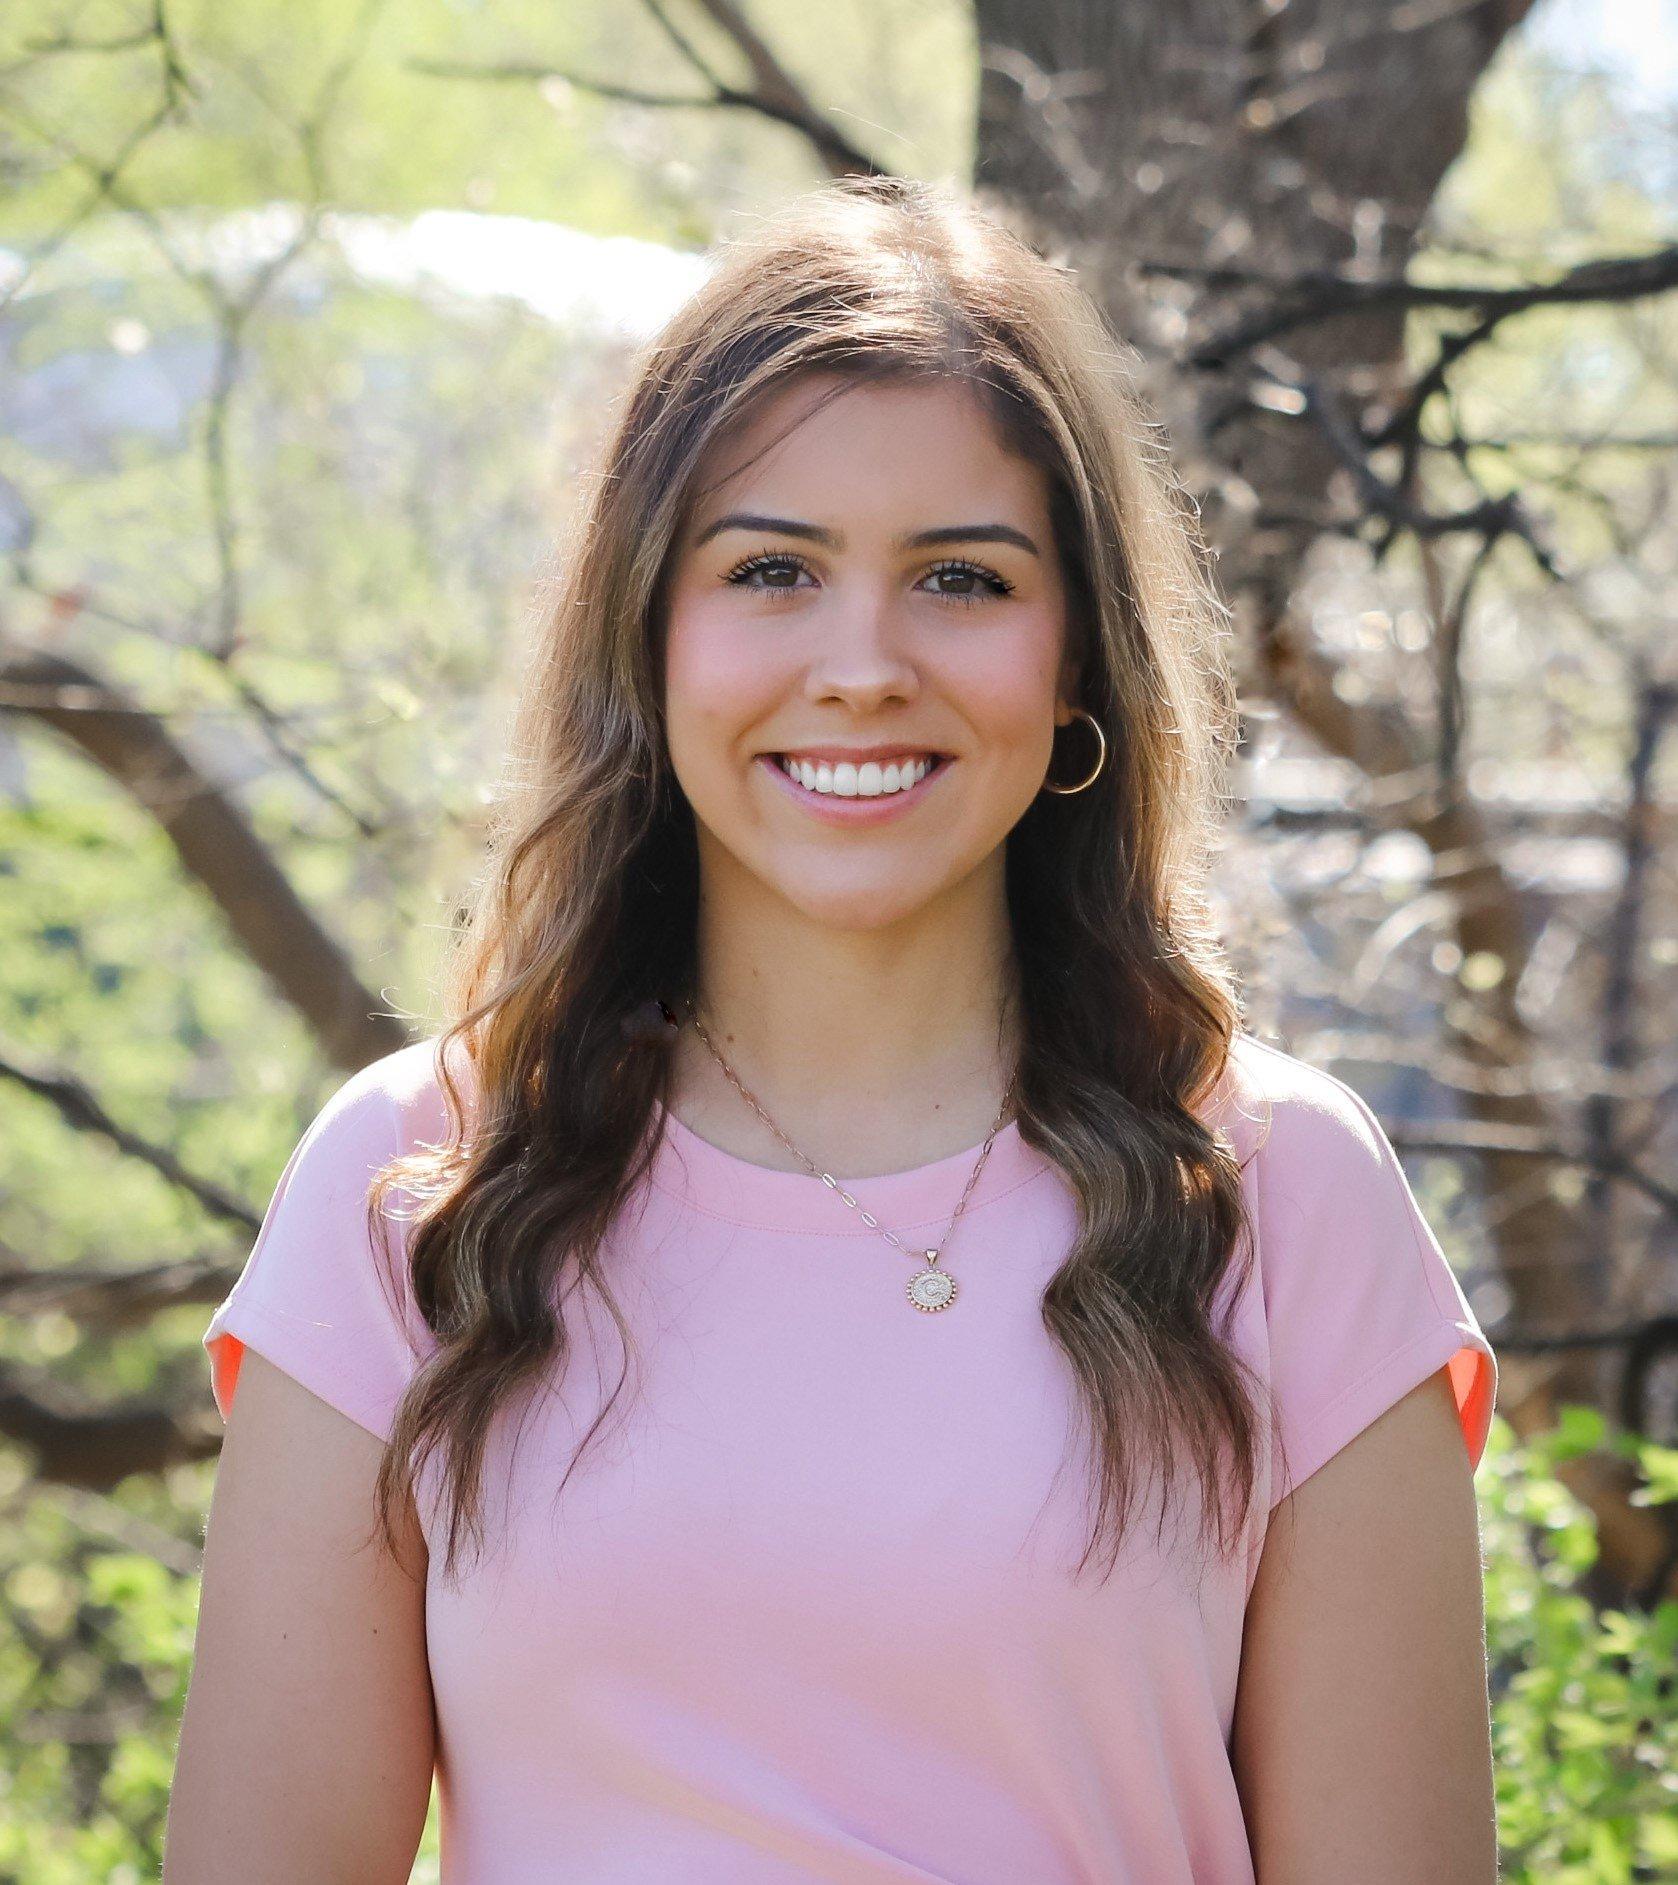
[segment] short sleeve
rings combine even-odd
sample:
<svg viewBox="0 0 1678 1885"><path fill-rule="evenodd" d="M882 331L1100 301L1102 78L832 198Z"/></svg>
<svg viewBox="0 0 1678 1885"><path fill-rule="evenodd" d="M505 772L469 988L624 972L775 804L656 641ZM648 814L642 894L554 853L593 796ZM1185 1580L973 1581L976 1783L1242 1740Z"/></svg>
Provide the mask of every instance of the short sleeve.
<svg viewBox="0 0 1678 1885"><path fill-rule="evenodd" d="M1286 1451L1272 1478L1272 1507L1411 1390L1445 1367L1471 1467L1477 1466L1485 1447L1497 1391L1497 1360L1434 1233L1423 1216L1391 1142L1363 1098L1336 1077L1288 1058L1289 1071L1258 1155L1261 1266L1276 1422Z"/></svg>
<svg viewBox="0 0 1678 1885"><path fill-rule="evenodd" d="M395 1409L423 1353L424 1342L407 1275L403 1190L393 1186L382 1209L383 1239L374 1239L368 1221L369 1186L378 1169L408 1146L403 1109L389 1086L390 1068L411 1058L412 1050L401 1050L351 1076L322 1107L293 1150L278 1180L254 1244L236 1283L212 1316L202 1340L209 1354L213 1395L224 1421L230 1413L245 1347L254 1349L319 1397L382 1439L390 1438Z"/></svg>

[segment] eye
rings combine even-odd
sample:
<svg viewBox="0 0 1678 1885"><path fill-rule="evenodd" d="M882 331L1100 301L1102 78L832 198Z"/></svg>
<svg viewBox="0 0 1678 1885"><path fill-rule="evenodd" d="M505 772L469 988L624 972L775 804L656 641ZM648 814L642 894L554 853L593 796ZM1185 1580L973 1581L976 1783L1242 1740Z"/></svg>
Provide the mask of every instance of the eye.
<svg viewBox="0 0 1678 1885"><path fill-rule="evenodd" d="M727 573L724 579L727 583L749 589L789 592L796 588L796 573L801 570L809 574L809 565L801 558L790 553L764 550L745 558ZM787 582L777 580L760 584L748 580L759 572L782 572L787 570L793 571L795 581Z"/></svg>
<svg viewBox="0 0 1678 1885"><path fill-rule="evenodd" d="M1012 592L1014 584L986 566L962 559L950 559L935 565L927 576L984 584L984 589L942 589L932 592L942 599L970 605L984 599L987 592L994 597L1002 597Z"/></svg>

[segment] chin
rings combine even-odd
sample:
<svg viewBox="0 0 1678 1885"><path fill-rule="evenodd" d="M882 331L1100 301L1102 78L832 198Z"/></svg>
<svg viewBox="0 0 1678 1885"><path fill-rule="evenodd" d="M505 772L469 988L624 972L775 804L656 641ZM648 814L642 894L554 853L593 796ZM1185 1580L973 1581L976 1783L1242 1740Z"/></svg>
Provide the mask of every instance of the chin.
<svg viewBox="0 0 1678 1885"><path fill-rule="evenodd" d="M935 895L893 887L860 885L840 892L830 884L819 886L793 882L773 885L779 895L817 927L838 931L865 932L886 930L913 919L933 901Z"/></svg>

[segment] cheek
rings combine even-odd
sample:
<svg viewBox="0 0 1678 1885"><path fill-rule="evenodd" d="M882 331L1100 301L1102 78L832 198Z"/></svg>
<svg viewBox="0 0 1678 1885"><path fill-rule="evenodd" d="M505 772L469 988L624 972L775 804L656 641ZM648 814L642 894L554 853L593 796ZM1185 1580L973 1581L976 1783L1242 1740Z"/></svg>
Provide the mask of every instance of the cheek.
<svg viewBox="0 0 1678 1885"><path fill-rule="evenodd" d="M1052 717L1060 646L1052 621L1035 624L1022 623L1017 633L976 637L943 666L939 685L983 743L1030 753L1052 737Z"/></svg>
<svg viewBox="0 0 1678 1885"><path fill-rule="evenodd" d="M738 737L762 719L785 690L788 679L776 657L773 637L726 608L711 613L689 600L672 606L665 655L666 712L673 752L699 741L708 746Z"/></svg>

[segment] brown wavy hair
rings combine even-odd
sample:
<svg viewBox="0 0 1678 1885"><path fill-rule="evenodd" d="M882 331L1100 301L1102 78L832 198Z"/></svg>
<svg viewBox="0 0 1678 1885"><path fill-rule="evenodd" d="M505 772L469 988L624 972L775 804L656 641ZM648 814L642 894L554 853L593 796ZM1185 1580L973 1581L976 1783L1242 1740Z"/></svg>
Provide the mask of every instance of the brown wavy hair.
<svg viewBox="0 0 1678 1885"><path fill-rule="evenodd" d="M396 1183L418 1196L408 1257L415 1303L439 1345L407 1385L377 1482L378 1522L393 1543L392 1514L434 1452L444 1460L450 1575L465 1533L482 1542L482 1473L492 1418L562 1368L572 1340L557 1304L575 1283L597 1289L624 1341L625 1371L571 1458L572 1469L623 1389L633 1345L600 1258L603 1236L655 1153L655 1104L670 1095L671 1055L626 1038L625 1023L650 1000L694 992L697 853L692 813L674 781L662 727L662 653L668 568L706 450L800 373L957 382L979 400L1006 445L1045 473L1082 699L1108 738L1109 761L1081 794L1040 794L1005 839L1021 1041L1016 1104L1020 1135L1062 1170L1079 1206L1080 1232L1042 1297L1042 1321L1070 1363L1097 1453L1095 1522L1079 1570L1106 1534L1110 1566L1151 1460L1173 1486L1186 1456L1203 1492L1201 1533L1231 1551L1250 1517L1256 1471L1255 1376L1221 1341L1213 1301L1233 1262L1253 1262L1233 1143L1196 1111L1222 1076L1242 1015L1204 893L1237 725L1226 628L1197 521L1115 338L1069 270L951 188L872 177L812 189L724 246L709 278L638 355L541 606L480 882L448 967L439 1064L450 1124L446 1142L395 1159L373 1187L369 1215L383 1233L382 1197Z"/></svg>

